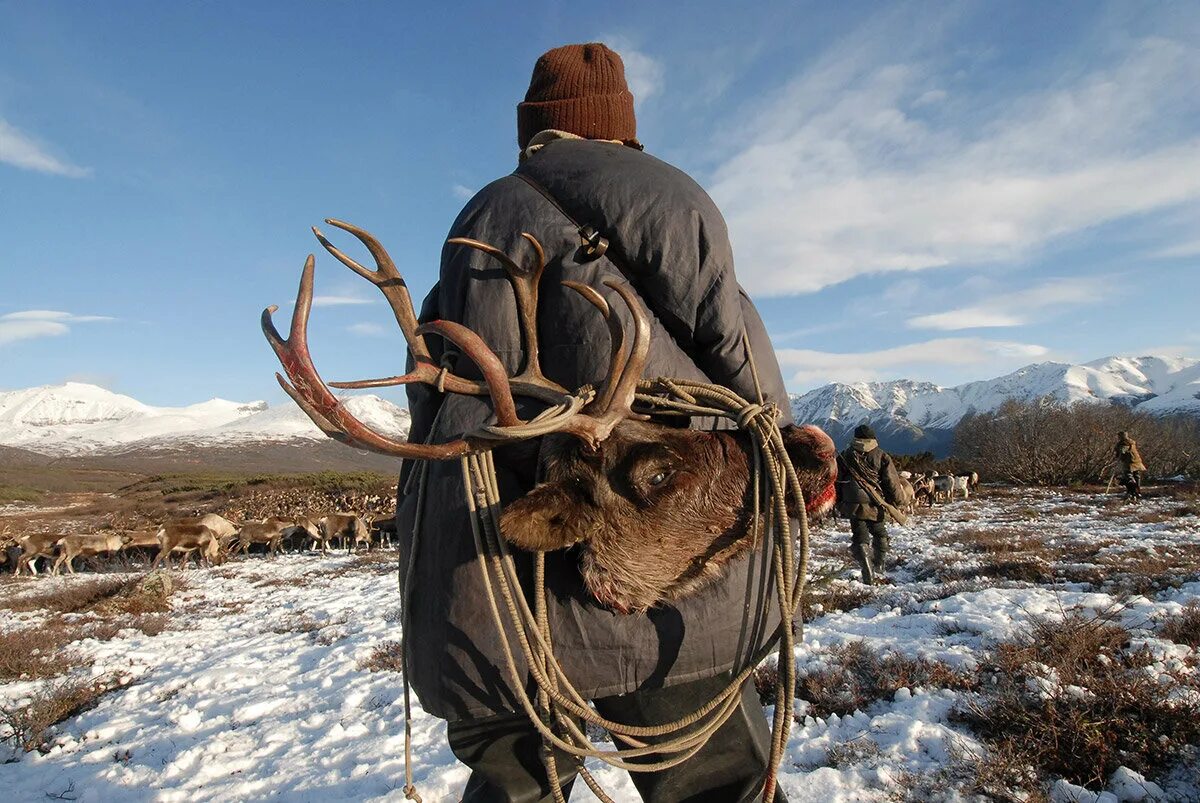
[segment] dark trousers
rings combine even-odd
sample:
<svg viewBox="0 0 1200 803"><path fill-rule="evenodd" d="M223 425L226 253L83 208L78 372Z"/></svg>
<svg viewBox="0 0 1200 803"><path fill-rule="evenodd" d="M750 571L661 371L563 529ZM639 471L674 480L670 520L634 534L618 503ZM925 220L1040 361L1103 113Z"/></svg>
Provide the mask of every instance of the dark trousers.
<svg viewBox="0 0 1200 803"><path fill-rule="evenodd" d="M1128 498L1135 499L1140 499L1141 471L1126 471L1122 474L1121 481L1126 490Z"/></svg>
<svg viewBox="0 0 1200 803"><path fill-rule="evenodd" d="M743 687L741 705L696 755L676 766L654 773L630 773L634 784L645 803L700 803L706 801L759 801L770 749L771 729L752 680ZM540 735L522 712L482 719L451 722L448 726L448 741L455 756L473 770L461 799L466 803L542 803L553 799L543 761ZM597 711L607 719L631 724L652 725L673 721L702 706L729 684L728 674L713 678L654 690L594 700ZM565 794L568 798L579 766L578 760L555 749L556 769ZM783 793L777 790L774 803L787 803Z"/></svg>
<svg viewBox="0 0 1200 803"><path fill-rule="evenodd" d="M864 519L852 518L850 522L852 538L851 551L858 562L861 570L864 584L872 584L878 575L883 572L889 545L888 533L884 522Z"/></svg>

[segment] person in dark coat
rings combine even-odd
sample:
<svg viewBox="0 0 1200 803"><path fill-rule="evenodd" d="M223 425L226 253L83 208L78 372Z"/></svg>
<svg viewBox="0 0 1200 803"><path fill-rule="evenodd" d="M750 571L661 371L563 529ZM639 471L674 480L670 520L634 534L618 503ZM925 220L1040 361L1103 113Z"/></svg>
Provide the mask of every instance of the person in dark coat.
<svg viewBox="0 0 1200 803"><path fill-rule="evenodd" d="M546 375L568 389L601 382L609 369L609 333L601 315L560 282L568 278L599 289L622 315L628 314L604 281L628 281L651 314L652 334L646 374L714 382L754 399L756 383L745 341L749 341L764 397L791 418L782 375L761 319L736 279L725 223L714 203L689 176L642 151L621 58L602 44L559 47L538 58L524 102L517 106L519 165L515 172L484 187L463 209L448 234L488 242L521 263L532 257L524 231L538 238L547 254L538 314L541 365ZM455 755L472 770L464 801L536 801L552 799L538 735L516 701L478 567L459 466L452 460L403 469L397 517L405 600L405 657L409 679L425 711L448 720L448 740ZM574 686L608 718L636 724L661 724L694 710L717 694L775 630L779 613L760 602L776 596L765 543L729 565L725 578L676 603L624 616L600 605L585 591L575 557L565 550L546 554L547 611L557 658ZM740 708L693 758L663 772L633 774L633 782L646 801L753 800L760 796L770 747L770 729L752 683L746 683ZM424 301L419 319L457 321L480 335L514 374L525 364L512 288L493 260L473 249L449 242L443 249L439 282ZM430 386L408 385L412 441L442 442L487 422L492 411L481 398L439 393ZM510 447L495 454L502 503L510 502L534 487L537 450ZM474 371L443 340L428 338L434 357L460 375ZM560 779L568 791L578 769L574 758L555 752ZM580 239L585 224L607 239L607 250ZM528 570L530 556L517 553L518 569ZM529 674L518 652L519 676Z"/></svg>
<svg viewBox="0 0 1200 803"><path fill-rule="evenodd" d="M1129 435L1127 431L1119 431L1118 440L1114 450L1115 459L1121 472L1120 481L1126 490L1127 498L1136 501L1140 500L1140 490L1142 475L1146 467L1138 450L1136 442Z"/></svg>
<svg viewBox="0 0 1200 803"><path fill-rule="evenodd" d="M854 431L854 439L849 447L838 456L837 511L850 520L852 538L851 551L860 566L863 583L871 585L883 576L889 544L886 521L890 513L885 505L898 506L900 499L900 480L891 457L879 447L874 431L868 424L861 424Z"/></svg>

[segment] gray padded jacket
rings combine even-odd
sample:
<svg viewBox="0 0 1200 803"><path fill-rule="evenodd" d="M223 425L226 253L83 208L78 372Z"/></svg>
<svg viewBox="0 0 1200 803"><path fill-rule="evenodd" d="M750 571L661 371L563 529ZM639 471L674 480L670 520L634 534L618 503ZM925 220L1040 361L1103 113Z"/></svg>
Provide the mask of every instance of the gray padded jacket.
<svg viewBox="0 0 1200 803"><path fill-rule="evenodd" d="M636 149L610 143L564 140L548 144L518 167L547 189L576 221L594 226L611 241L607 255L587 261L574 224L539 192L516 176L505 176L482 189L462 210L448 236L465 236L492 244L521 261L531 254L520 232L535 234L546 250L547 268L542 281L538 321L542 367L548 377L570 389L602 380L609 365L609 335L598 311L559 282L569 278L597 287L621 313L625 308L602 281L623 279L620 263L654 319L647 374L716 382L753 399L754 387L741 336L748 332L765 396L787 413L789 406L778 364L759 316L737 282L724 220L707 194L684 173ZM583 589L573 553L566 551L546 556L550 622L556 655L576 687L590 699L708 677L741 665L775 628L777 616L759 614L774 598L767 557L755 552L731 565L726 579L673 606L662 606L643 614L619 615L593 602ZM457 461L430 463L420 511L410 465L402 474L398 514L402 567L413 557L405 627L410 680L425 710L446 719L477 718L517 708L480 576ZM481 335L514 374L524 362L512 290L497 262L473 249L447 244L443 250L440 280L423 304L420 318L458 321ZM490 412L486 400L438 393L429 387L409 386L413 440L445 441L486 422ZM511 500L532 488L537 444L496 453L503 500ZM477 377L468 361L449 356L456 373ZM436 359L443 357L439 338L429 338ZM528 569L528 556L519 555L518 565Z"/></svg>

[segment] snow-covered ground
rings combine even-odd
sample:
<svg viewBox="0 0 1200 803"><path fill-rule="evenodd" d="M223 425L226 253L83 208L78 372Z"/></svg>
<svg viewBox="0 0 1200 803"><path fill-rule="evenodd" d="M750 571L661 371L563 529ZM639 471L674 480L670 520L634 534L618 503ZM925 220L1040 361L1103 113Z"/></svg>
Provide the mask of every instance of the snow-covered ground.
<svg viewBox="0 0 1200 803"><path fill-rule="evenodd" d="M87 640L71 647L94 660L90 673L121 678L123 686L60 727L55 748L0 765L0 786L7 800L44 800L51 796L87 801L295 800L403 800L403 700L398 674L363 668L377 648L399 637L396 577L390 562L340 556L290 555L271 560L253 557L212 570L189 571L186 588L173 597L172 626L154 637L131 629L108 641ZM1046 584L972 575L989 554L973 547L983 531L1050 544L1052 571L1067 576L1127 558L1200 550L1200 519L1166 498L1135 508L1114 508L1052 492L1031 492L1023 499L999 493L946 506L918 517L909 529L893 529L894 584L870 590L858 586L847 560L845 524L814 532L813 574L836 575L835 586L870 598L863 605L820 615L808 624L795 658L803 673L821 670L838 647L860 640L872 647L970 670L993 644L1021 635L1032 616L1058 616L1073 608L1109 611L1156 655L1152 670L1195 669L1196 653L1155 635L1156 622L1200 598L1200 581L1129 594L1124 586L1063 581ZM986 748L948 715L964 693L938 688L905 688L850 715L813 718L801 701L782 771L782 785L793 802L900 800L908 787ZM414 729L416 785L425 801L456 800L468 774L445 746L443 724L417 709ZM3 610L4 597L86 580L84 576L11 582L0 587L0 629L36 626L45 614ZM625 774L600 766L596 776L616 800L638 800ZM1196 779L1180 775L1164 782L1164 800L1200 800ZM0 684L0 708L16 705L38 687L34 682ZM1097 800L1091 793L1060 784L1056 799ZM1143 788L1126 772L1111 780L1112 791ZM580 783L572 799L595 799Z"/></svg>

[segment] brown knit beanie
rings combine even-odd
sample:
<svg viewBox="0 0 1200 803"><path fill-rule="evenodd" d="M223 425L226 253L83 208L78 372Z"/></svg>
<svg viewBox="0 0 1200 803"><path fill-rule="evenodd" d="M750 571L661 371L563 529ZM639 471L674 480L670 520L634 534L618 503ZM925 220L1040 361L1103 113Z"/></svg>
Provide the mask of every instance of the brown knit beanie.
<svg viewBox="0 0 1200 803"><path fill-rule="evenodd" d="M536 62L525 100L517 106L518 141L523 150L535 134L546 129L562 130L587 139L633 140L636 136L636 123L632 96L626 83L623 62L618 54L599 42L564 46L547 51Z"/></svg>

